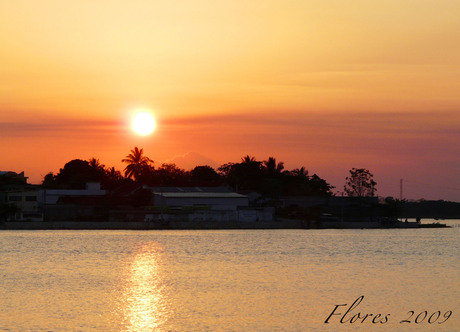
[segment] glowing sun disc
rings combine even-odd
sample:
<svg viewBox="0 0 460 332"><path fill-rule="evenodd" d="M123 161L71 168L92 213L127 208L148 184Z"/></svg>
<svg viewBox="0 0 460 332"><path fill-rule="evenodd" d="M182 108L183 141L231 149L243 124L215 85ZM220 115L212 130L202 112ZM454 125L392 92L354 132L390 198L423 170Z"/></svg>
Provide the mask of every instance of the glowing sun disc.
<svg viewBox="0 0 460 332"><path fill-rule="evenodd" d="M146 112L141 112L136 114L132 122L132 127L134 131L138 134L143 136L151 134L155 129L156 125L155 121L153 117L150 113Z"/></svg>

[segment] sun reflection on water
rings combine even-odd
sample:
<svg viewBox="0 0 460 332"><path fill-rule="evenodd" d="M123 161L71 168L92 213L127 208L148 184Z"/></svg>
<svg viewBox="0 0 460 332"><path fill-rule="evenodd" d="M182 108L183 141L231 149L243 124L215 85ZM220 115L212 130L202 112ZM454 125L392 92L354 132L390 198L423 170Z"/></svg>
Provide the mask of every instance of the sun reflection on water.
<svg viewBox="0 0 460 332"><path fill-rule="evenodd" d="M166 322L168 314L164 293L164 287L161 269L161 263L163 252L163 248L157 243L149 243L140 247L137 251L132 262L128 267L127 279L125 285L123 305L123 313L127 331L150 331L158 328Z"/></svg>

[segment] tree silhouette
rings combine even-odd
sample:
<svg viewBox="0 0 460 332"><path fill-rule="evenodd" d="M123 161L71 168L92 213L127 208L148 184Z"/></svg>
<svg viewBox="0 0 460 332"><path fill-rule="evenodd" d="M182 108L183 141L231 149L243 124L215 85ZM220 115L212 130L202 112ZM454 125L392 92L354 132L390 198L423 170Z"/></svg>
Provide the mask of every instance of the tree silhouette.
<svg viewBox="0 0 460 332"><path fill-rule="evenodd" d="M194 185L215 185L221 183L221 180L219 174L211 167L206 165L204 166L197 166L193 169L190 171L191 183Z"/></svg>
<svg viewBox="0 0 460 332"><path fill-rule="evenodd" d="M255 162L260 163L262 162L258 162L254 156L247 155L241 158L242 162L243 163L247 163L247 164Z"/></svg>
<svg viewBox="0 0 460 332"><path fill-rule="evenodd" d="M257 160L252 156L246 155L245 157L241 158L242 162L240 163L232 164L228 173L227 178L230 185L234 187L238 187L238 191L243 192L247 192L255 190L258 190L263 176L262 166L262 162Z"/></svg>
<svg viewBox="0 0 460 332"><path fill-rule="evenodd" d="M92 181L97 181L97 172L89 166L88 162L83 160L75 159L65 164L63 169L61 169L56 178L59 184L69 186L72 188L84 188L86 183Z"/></svg>
<svg viewBox="0 0 460 332"><path fill-rule="evenodd" d="M104 169L95 167L96 163L94 161L92 167L87 160L74 159L65 164L56 175L49 173L44 177L43 185L48 188L55 187L59 187L77 189L81 189L85 188L85 184L89 182L103 182L105 175Z"/></svg>
<svg viewBox="0 0 460 332"><path fill-rule="evenodd" d="M154 170L146 177L145 182L151 185L162 186L184 186L187 182L187 178L186 180L188 174L185 170L178 167L173 163L163 163L159 168Z"/></svg>
<svg viewBox="0 0 460 332"><path fill-rule="evenodd" d="M219 174L227 179L231 170L235 164L236 163L230 162L224 164L219 167L218 168L218 174Z"/></svg>
<svg viewBox="0 0 460 332"><path fill-rule="evenodd" d="M101 164L99 160L93 157L94 158L90 158L88 161L89 166L95 170L104 170L105 165Z"/></svg>
<svg viewBox="0 0 460 332"><path fill-rule="evenodd" d="M106 166L101 163L100 163L99 159L97 159L93 157L94 158L89 159L88 162L89 165L93 172L96 179L100 182L105 182L106 174L105 167Z"/></svg>
<svg viewBox="0 0 460 332"><path fill-rule="evenodd" d="M122 161L123 162L128 164L124 170L125 176L129 178L133 178L137 180L150 169L153 162L151 159L143 155L143 149L138 150L138 147L135 147L130 154L125 157Z"/></svg>
<svg viewBox="0 0 460 332"><path fill-rule="evenodd" d="M303 166L301 168L297 168L291 171L290 172L291 175L297 177L304 178L308 178L308 174L309 174L308 170Z"/></svg>
<svg viewBox="0 0 460 332"><path fill-rule="evenodd" d="M55 173L49 172L50 173L46 174L44 178L42 183L43 187L47 188L51 188L56 186L56 175L53 174Z"/></svg>
<svg viewBox="0 0 460 332"><path fill-rule="evenodd" d="M328 196L332 195L332 191L331 191L334 187L326 182L326 181L315 174L309 178L309 183L311 190L315 195L324 196Z"/></svg>
<svg viewBox="0 0 460 332"><path fill-rule="evenodd" d="M128 179L124 179L120 172L113 167L107 168L95 158L92 158L87 161L78 159L72 160L64 165L56 175L51 172L44 177L42 184L45 188L61 188L84 189L87 182L99 182L104 189L112 189Z"/></svg>
<svg viewBox="0 0 460 332"><path fill-rule="evenodd" d="M104 169L104 180L102 184L104 188L108 190L112 190L124 183L125 183L132 180L123 177L120 171L117 170L113 167L108 168Z"/></svg>
<svg viewBox="0 0 460 332"><path fill-rule="evenodd" d="M105 170L105 172L107 179L114 182L121 181L123 178L120 172L121 171L116 170L115 167L110 167Z"/></svg>
<svg viewBox="0 0 460 332"><path fill-rule="evenodd" d="M264 161L263 162L264 167L266 172L268 175L273 177L278 176L280 175L284 168L284 162L280 162L278 163L276 162L276 158L272 157L269 157L268 160Z"/></svg>
<svg viewBox="0 0 460 332"><path fill-rule="evenodd" d="M333 187L317 175L309 176L305 166L288 171L284 169L284 162L276 162L276 157L270 157L264 161L258 161L255 157L248 155L242 157L239 163L230 162L220 166L217 173L211 166L197 166L188 172L172 164L162 164L158 169L152 166L153 161L145 155L143 149L135 147L127 157L121 160L128 165L124 170L125 178L113 167L105 167L97 158L92 158L87 161L76 159L69 162L62 168L58 174L49 173L44 177L43 186L47 188L71 188L80 189L85 188L85 182L100 182L103 188L110 191L126 183L130 183L134 178L136 182L153 186L214 186L226 184L241 193L258 192L264 197L274 202L282 196L331 196ZM372 182L374 187L376 182Z"/></svg>
<svg viewBox="0 0 460 332"><path fill-rule="evenodd" d="M359 169L353 168L349 171L351 176L346 177L346 183L344 187L344 192L350 197L373 197L376 190L375 186L377 184L373 179L373 174L371 174L369 170L362 168Z"/></svg>

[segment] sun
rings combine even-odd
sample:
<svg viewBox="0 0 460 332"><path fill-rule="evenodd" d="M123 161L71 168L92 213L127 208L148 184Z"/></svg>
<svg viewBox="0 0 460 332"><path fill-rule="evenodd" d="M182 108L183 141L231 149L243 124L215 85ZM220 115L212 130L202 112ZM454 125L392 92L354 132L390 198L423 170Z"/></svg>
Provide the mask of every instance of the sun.
<svg viewBox="0 0 460 332"><path fill-rule="evenodd" d="M155 129L156 127L156 123L154 117L148 112L142 111L144 112L138 112L134 117L132 123L132 129L138 134L144 136L151 134Z"/></svg>

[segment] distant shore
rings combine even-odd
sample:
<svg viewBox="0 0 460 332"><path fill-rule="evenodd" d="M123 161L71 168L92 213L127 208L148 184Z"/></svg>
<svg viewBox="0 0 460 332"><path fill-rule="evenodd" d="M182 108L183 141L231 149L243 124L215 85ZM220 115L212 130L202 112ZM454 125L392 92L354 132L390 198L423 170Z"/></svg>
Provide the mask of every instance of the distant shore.
<svg viewBox="0 0 460 332"><path fill-rule="evenodd" d="M215 229L301 229L305 227L301 221L297 220L285 220L283 221L261 222L221 222L217 223L213 222L175 222L165 223L138 221L55 221L48 222L18 221L11 221L0 223L0 229L7 230L160 230Z"/></svg>
<svg viewBox="0 0 460 332"><path fill-rule="evenodd" d="M411 224L406 226L402 223L394 227L384 227L374 223L358 222L345 222L341 224L332 225L316 223L308 223L302 220L294 219L277 219L279 220L268 222L222 222L218 223L212 222L173 222L165 224L156 222L136 221L128 221L124 222L120 221L14 221L0 222L0 230L190 230L195 229L199 230L214 229L376 229L399 228L445 228L446 224L424 224L420 227L415 227Z"/></svg>

